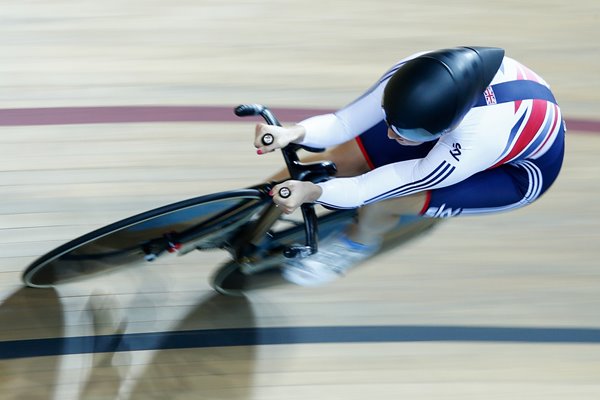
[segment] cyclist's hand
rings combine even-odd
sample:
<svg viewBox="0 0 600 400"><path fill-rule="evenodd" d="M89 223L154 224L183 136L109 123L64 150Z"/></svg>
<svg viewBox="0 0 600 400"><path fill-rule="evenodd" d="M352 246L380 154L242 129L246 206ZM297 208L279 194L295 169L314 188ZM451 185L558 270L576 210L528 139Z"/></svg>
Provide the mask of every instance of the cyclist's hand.
<svg viewBox="0 0 600 400"><path fill-rule="evenodd" d="M316 201L322 193L322 188L312 182L308 182L292 180L288 180L273 187L272 191L270 193L275 203L284 213L289 214L293 212L304 203L310 203Z"/></svg>
<svg viewBox="0 0 600 400"><path fill-rule="evenodd" d="M257 154L264 154L285 147L292 142L299 141L303 138L305 131L304 127L298 125L287 127L281 127L272 125L268 125L263 123L256 124L254 145L257 149Z"/></svg>

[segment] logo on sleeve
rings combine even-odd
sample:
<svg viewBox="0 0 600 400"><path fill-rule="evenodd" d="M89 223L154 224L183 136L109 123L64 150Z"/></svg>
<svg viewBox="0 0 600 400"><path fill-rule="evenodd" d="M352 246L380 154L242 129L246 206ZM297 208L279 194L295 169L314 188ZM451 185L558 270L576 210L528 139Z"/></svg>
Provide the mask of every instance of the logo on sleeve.
<svg viewBox="0 0 600 400"><path fill-rule="evenodd" d="M461 147L460 143L453 143L452 148L453 146L453 149L449 151L449 152L456 161L460 161L459 158L459 157L462 153L461 152Z"/></svg>

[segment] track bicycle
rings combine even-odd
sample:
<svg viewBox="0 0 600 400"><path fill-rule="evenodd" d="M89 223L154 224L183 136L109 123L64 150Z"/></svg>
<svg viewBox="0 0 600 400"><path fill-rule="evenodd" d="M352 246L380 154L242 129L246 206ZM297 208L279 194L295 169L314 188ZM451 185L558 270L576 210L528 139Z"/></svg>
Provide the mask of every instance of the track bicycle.
<svg viewBox="0 0 600 400"><path fill-rule="evenodd" d="M278 182L266 182L251 187L206 195L174 203L126 218L74 239L39 257L25 269L21 278L27 286L45 288L117 270L126 266L149 263L168 253L183 255L195 250L222 249L230 254L231 260L218 268L211 277L211 284L216 291L228 295L240 295L246 291L283 284L279 269L287 258L306 257L318 252L318 235L325 237L343 229L357 218L357 210L329 210L313 204L301 205L301 216L283 214L273 202L269 192ZM318 183L332 178L336 172L336 165L329 161L301 163L297 154L300 149L316 153L322 150L291 143L281 151L291 179ZM383 250L428 230L434 224L431 219L415 217L404 221L386 236ZM268 124L282 126L269 108L256 104L239 105L234 111L238 117L261 116ZM264 144L270 144L274 137L266 133L262 139ZM291 193L279 192L284 197Z"/></svg>

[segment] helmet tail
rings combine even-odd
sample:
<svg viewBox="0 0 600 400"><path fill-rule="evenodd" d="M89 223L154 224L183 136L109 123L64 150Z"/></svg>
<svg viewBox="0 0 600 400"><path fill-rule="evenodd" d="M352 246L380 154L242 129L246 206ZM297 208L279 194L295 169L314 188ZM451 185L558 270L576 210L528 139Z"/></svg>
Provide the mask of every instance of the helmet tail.
<svg viewBox="0 0 600 400"><path fill-rule="evenodd" d="M502 63L505 53L504 49L493 47L485 47L471 46L466 48L468 48L476 52L479 56L482 63L481 67L483 73L481 82L483 85L481 92L485 90L492 80L500 67Z"/></svg>

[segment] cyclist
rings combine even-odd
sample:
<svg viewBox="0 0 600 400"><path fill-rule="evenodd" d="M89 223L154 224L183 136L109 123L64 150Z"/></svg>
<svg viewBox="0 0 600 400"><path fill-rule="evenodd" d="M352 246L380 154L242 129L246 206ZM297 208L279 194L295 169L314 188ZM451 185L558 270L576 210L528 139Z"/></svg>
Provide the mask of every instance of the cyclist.
<svg viewBox="0 0 600 400"><path fill-rule="evenodd" d="M338 166L340 176L320 184L288 180L275 186L272 193L274 202L286 213L291 213L303 203L312 202L335 208L360 208L358 221L345 232L325 240L317 254L306 258L289 260L283 268L283 277L293 283L308 286L317 286L334 280L378 250L383 234L397 223L397 216L412 215L435 218L500 212L522 207L538 199L557 178L563 160L565 127L560 110L546 82L538 75L520 63L504 55L504 50L490 47L457 47L412 55L393 66L363 95L337 112L313 117L286 128L258 124L255 133L255 146L258 154L265 154L293 142L315 147L331 148L322 158L333 160ZM276 139L267 147L260 140L268 132ZM280 197L279 190L284 187L290 188L292 195L286 198Z"/></svg>

